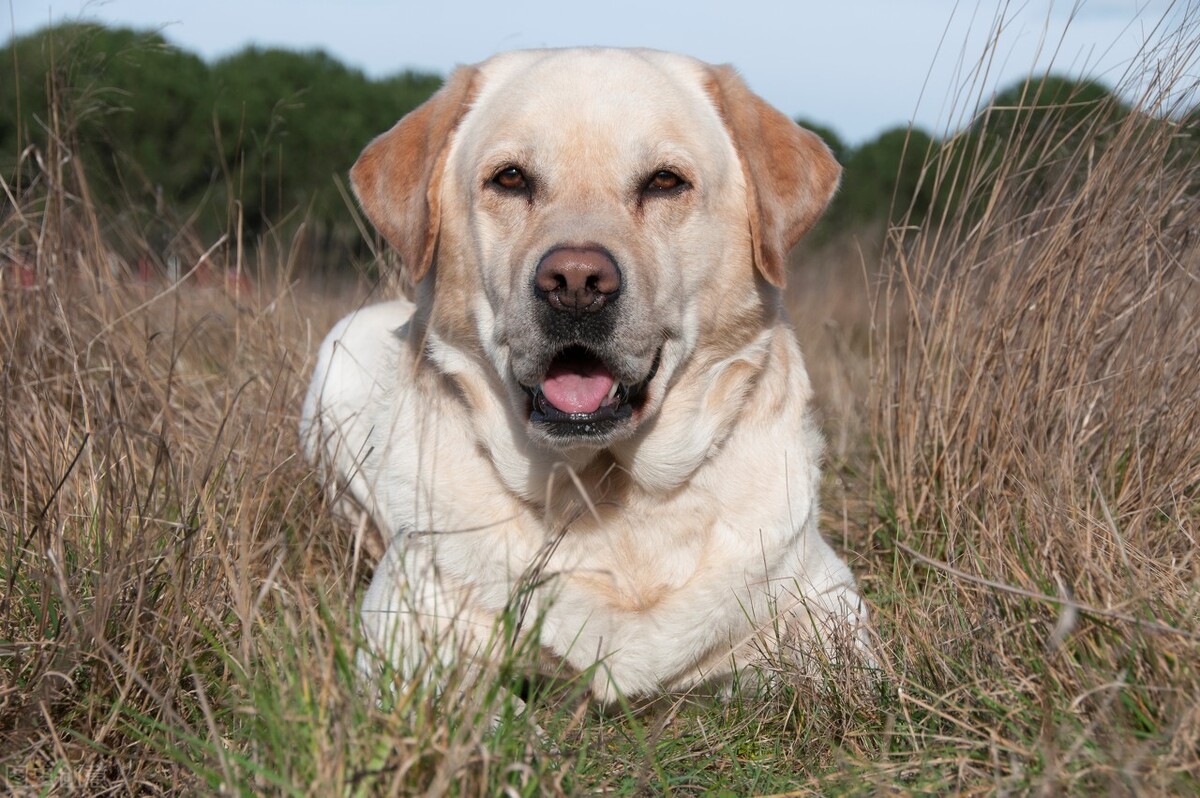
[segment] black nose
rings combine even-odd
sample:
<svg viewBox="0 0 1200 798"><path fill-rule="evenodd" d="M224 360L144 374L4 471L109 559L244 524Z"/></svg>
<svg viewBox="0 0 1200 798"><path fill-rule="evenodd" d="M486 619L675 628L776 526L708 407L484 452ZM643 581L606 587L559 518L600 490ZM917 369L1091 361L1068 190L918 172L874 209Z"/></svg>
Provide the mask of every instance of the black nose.
<svg viewBox="0 0 1200 798"><path fill-rule="evenodd" d="M621 271L609 253L597 247L574 248L560 247L549 251L538 264L534 281L535 292L555 310L573 313L593 313L602 309L618 295L621 287Z"/></svg>

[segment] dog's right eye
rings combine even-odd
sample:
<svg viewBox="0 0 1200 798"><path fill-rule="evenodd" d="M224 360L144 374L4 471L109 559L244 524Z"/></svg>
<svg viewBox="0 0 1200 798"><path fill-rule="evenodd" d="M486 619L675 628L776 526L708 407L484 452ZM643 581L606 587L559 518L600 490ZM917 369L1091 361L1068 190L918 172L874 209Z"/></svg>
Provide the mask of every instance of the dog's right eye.
<svg viewBox="0 0 1200 798"><path fill-rule="evenodd" d="M503 189L510 191L525 191L529 187L524 173L518 168L514 166L509 166L502 169L494 175L491 182L495 185Z"/></svg>

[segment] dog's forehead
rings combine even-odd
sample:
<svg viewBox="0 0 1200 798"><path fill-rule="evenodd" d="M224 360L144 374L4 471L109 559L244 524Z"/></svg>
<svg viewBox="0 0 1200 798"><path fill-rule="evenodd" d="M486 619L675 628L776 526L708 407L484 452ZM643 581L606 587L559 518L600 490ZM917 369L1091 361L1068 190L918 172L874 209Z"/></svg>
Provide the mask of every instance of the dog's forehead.
<svg viewBox="0 0 1200 798"><path fill-rule="evenodd" d="M585 49L518 51L497 56L480 64L476 95L460 133L467 147L504 139L535 144L559 141L573 145L593 142L609 142L619 147L655 141L711 143L718 148L726 133L707 86L709 66L688 56L649 50L589 48Z"/></svg>

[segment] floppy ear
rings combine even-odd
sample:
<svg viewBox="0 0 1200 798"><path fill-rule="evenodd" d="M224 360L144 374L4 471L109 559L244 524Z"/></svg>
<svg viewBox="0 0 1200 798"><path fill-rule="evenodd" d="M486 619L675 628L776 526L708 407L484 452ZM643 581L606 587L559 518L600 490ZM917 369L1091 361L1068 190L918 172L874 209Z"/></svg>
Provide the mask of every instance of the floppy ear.
<svg viewBox="0 0 1200 798"><path fill-rule="evenodd" d="M765 279L778 288L784 285L787 254L816 221L834 194L840 180L841 168L824 142L815 134L801 127L753 93L731 66L712 66L708 88L738 151L747 183L750 224L755 264Z"/></svg>
<svg viewBox="0 0 1200 798"><path fill-rule="evenodd" d="M453 72L443 87L426 102L405 116L392 128L374 139L365 149L352 168L350 174L352 187L367 217L399 253L409 279L415 284L425 276L433 261L440 219L440 183L450 139L473 97L473 83L478 70L474 67L460 67Z"/></svg>

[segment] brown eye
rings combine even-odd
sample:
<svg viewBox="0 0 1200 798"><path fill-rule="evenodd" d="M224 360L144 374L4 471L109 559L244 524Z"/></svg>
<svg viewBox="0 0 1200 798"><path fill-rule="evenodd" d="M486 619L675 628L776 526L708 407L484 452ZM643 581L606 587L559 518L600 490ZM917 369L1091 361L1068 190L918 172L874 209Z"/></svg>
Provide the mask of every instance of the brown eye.
<svg viewBox="0 0 1200 798"><path fill-rule="evenodd" d="M652 175L646 186L645 190L653 192L669 192L678 189L687 185L685 181L680 176L673 172L668 170L661 170Z"/></svg>
<svg viewBox="0 0 1200 798"><path fill-rule="evenodd" d="M523 191L527 189L527 182L524 173L518 168L514 166L510 166L501 170L492 178L492 182L496 185L504 189L512 191Z"/></svg>

